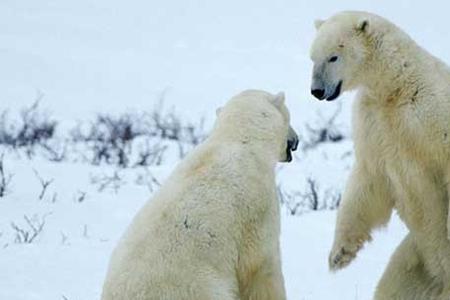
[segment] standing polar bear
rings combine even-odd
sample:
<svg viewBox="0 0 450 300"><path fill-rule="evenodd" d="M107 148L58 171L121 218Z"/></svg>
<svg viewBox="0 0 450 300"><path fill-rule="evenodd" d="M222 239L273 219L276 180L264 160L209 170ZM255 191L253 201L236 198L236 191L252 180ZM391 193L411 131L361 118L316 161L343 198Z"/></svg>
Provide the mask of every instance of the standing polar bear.
<svg viewBox="0 0 450 300"><path fill-rule="evenodd" d="M313 95L319 99L334 100L344 91L356 89L358 93L354 104L353 127L356 160L343 197L343 202L338 212L334 244L331 251L329 263L332 270L343 268L353 260L365 241L369 241L371 230L388 222L394 207L409 229L409 233L395 252L376 290L375 300L415 300L450 299L450 237L449 206L450 184L450 68L416 44L407 34L390 22L376 15L360 12L342 12L326 20L316 22L317 34L311 50L311 57L314 63L312 89Z"/></svg>
<svg viewBox="0 0 450 300"><path fill-rule="evenodd" d="M113 253L103 291L102 300L190 299L194 300L251 299L285 299L284 283L281 268L279 242L280 225L279 206L276 190L274 169L277 161L291 161L291 151L296 149L298 142L296 134L289 126L289 114L284 102L284 94L274 95L261 91L250 90L237 95L223 108L218 111L218 118L211 135L178 166L157 194L138 214Z"/></svg>

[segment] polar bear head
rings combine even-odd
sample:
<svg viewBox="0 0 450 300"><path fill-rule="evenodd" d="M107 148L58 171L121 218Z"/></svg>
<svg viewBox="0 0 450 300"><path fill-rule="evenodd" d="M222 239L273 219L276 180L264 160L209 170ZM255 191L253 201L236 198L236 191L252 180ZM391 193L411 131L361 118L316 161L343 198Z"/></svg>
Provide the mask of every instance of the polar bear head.
<svg viewBox="0 0 450 300"><path fill-rule="evenodd" d="M218 109L216 123L211 136L217 136L222 142L237 143L248 146L253 152L260 151L264 153L268 153L278 161L285 162L290 162L292 159L292 151L296 151L298 144L298 136L290 125L290 115L285 103L285 98L284 93L273 95L267 92L258 90L247 90L235 96L223 107Z"/></svg>
<svg viewBox="0 0 450 300"><path fill-rule="evenodd" d="M311 48L310 56L314 64L313 69L311 92L314 96L320 100L326 99L327 101L331 101L339 97L342 92L356 88L360 85L364 73L367 69L371 54L372 41L374 37L374 27L378 29L379 17L368 13L360 12L342 12L337 14L325 21L319 20L314 23L317 31L315 39Z"/></svg>

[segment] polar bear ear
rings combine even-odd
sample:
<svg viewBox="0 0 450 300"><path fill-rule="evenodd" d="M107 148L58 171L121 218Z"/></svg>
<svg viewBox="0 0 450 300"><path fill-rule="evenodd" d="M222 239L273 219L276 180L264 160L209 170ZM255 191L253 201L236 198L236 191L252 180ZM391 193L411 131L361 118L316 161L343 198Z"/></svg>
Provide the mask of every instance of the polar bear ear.
<svg viewBox="0 0 450 300"><path fill-rule="evenodd" d="M323 20L318 19L314 21L314 25L317 31L321 26L322 26L325 21Z"/></svg>
<svg viewBox="0 0 450 300"><path fill-rule="evenodd" d="M220 107L216 109L216 116L219 116L223 108L221 107Z"/></svg>
<svg viewBox="0 0 450 300"><path fill-rule="evenodd" d="M358 31L365 32L367 32L369 25L369 20L365 19L360 19L362 20L359 20L356 27Z"/></svg>
<svg viewBox="0 0 450 300"><path fill-rule="evenodd" d="M285 102L285 96L284 92L279 92L279 93L275 95L273 102L276 107L281 107Z"/></svg>

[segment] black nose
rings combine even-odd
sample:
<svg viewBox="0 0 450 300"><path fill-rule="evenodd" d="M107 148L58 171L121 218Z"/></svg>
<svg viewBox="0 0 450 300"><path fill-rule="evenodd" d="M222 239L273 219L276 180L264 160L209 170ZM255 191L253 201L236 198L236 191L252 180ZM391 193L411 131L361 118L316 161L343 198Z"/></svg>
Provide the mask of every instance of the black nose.
<svg viewBox="0 0 450 300"><path fill-rule="evenodd" d="M316 97L316 98L320 100L324 99L325 90L323 89L312 89L311 92L312 95Z"/></svg>

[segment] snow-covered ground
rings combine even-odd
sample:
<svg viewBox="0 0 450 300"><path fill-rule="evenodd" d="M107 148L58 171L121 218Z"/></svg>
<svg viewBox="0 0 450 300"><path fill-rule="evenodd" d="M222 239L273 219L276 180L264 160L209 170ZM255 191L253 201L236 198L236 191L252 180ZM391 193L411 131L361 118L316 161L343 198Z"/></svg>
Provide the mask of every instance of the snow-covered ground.
<svg viewBox="0 0 450 300"><path fill-rule="evenodd" d="M5 159L5 167L15 173L8 196L0 200L1 217L0 222L0 265L2 269L0 276L0 299L17 300L62 299L98 299L110 254L121 234L136 212L150 196L147 169L120 170L121 186L116 192L112 183L99 192L100 184L92 183L92 178L111 176L118 170L110 167L94 167L87 165L68 163L51 163L37 159L30 161L13 159ZM333 236L335 217L335 211L323 211L307 213L297 216L289 216L283 207L282 234L283 266L289 299L369 299L376 283L391 253L406 231L396 217L386 231L376 235L373 242L348 269L336 274L328 273L327 256ZM16 231L12 229L11 222L23 229L31 231L23 216L28 216L35 225L45 219L44 230L32 244L16 243ZM151 168L152 175L162 180L170 171L172 165ZM42 188L39 177L45 181L54 179L40 200ZM288 176L290 166L285 166L280 175ZM292 177L293 184L299 177Z"/></svg>
<svg viewBox="0 0 450 300"><path fill-rule="evenodd" d="M205 1L197 0L137 1L101 0L56 1L52 0L31 1L1 0L0 6L0 111L15 111L30 104L42 93L41 106L48 108L63 128L70 128L77 120L91 120L96 113L151 110L160 99L184 118L195 120L206 117L206 127L211 126L216 108L237 92L249 88L259 88L274 92L282 90L286 92L294 126L307 142L310 133L306 125L316 128L324 123L340 108L340 112L333 125L347 138L338 143L326 143L310 150L298 152L295 163L280 166L279 184L288 194L307 190L307 178L314 178L322 197L337 194L342 191L352 160L350 133L350 109L352 94L345 95L333 104L314 101L309 94L311 64L307 52L314 35L313 21L344 9L372 11L387 17L402 27L427 49L448 62L450 58L448 4L442 1L341 0L337 2L322 0L250 1ZM171 158L159 166L122 169L107 165L93 166L81 161L50 162L39 155L31 159L10 151L5 151L5 170L13 175L7 195L0 200L0 299L10 300L57 299L82 300L98 299L109 256L119 237L136 212L158 186L150 179L164 180L177 162ZM282 233L283 265L289 299L319 299L370 300L374 288L393 250L405 234L405 228L395 215L387 229L377 233L351 266L335 275L328 272L327 257L334 231L335 211L324 210L292 216L288 214L289 203L283 206ZM32 243L18 243L14 227L31 230L24 216L35 226L45 223L42 231ZM41 199L41 181L52 180Z"/></svg>
<svg viewBox="0 0 450 300"><path fill-rule="evenodd" d="M110 254L118 239L137 211L158 187L153 178L161 183L175 165L175 161L158 166L123 169L111 166L93 166L86 163L50 162L39 157L29 160L12 152L6 151L3 168L12 178L6 196L0 199L0 210L2 214L0 221L0 265L3 271L0 275L0 299L22 300L47 299L98 299ZM308 212L295 216L291 215L286 203L282 208L282 237L283 265L289 299L370 299L374 287L390 255L406 231L396 217L385 233L376 234L373 242L348 269L336 274L328 273L327 256L333 237L335 212L330 210ZM332 143L320 145L316 150L297 154L296 163L280 165L279 181L284 191L306 191L306 178L314 178L320 198L325 197L327 193L341 190L352 158L346 154L352 143L347 141L336 144ZM29 232L33 232L25 217L36 227L44 223L43 230L31 244L21 243L17 237L25 237L14 229L12 225ZM43 194L43 181L50 183ZM320 164L321 170L315 169Z"/></svg>

